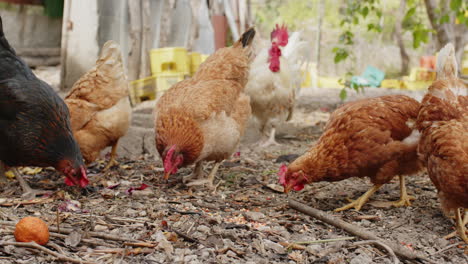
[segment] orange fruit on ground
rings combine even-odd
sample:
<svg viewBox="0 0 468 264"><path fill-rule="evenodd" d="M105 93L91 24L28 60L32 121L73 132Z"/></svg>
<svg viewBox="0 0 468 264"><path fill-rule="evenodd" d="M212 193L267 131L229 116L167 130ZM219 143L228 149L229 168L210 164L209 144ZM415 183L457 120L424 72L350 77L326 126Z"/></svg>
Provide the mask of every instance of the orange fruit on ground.
<svg viewBox="0 0 468 264"><path fill-rule="evenodd" d="M39 218L35 217L25 217L19 221L16 225L14 233L15 238L17 242L30 242L34 241L41 245L45 245L49 240L49 232L47 224Z"/></svg>

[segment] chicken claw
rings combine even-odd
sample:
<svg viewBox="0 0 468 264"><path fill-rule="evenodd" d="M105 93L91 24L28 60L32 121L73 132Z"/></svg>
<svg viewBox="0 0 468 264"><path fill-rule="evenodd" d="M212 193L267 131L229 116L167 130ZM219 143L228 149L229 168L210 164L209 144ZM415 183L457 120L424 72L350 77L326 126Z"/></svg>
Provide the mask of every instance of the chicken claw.
<svg viewBox="0 0 468 264"><path fill-rule="evenodd" d="M39 195L49 194L50 192L44 190L40 190L32 189L27 183L24 179L20 172L16 169L18 168L13 168L12 170L21 187L23 190L22 198L26 200L30 200L35 198L38 194Z"/></svg>
<svg viewBox="0 0 468 264"><path fill-rule="evenodd" d="M468 231L465 226L468 224L468 210L466 209L464 209L464 214L463 221L460 220L461 223L459 223L459 216L461 219L461 216L459 212L459 209L456 209L455 216L457 230L445 236L444 235L444 239L450 239L454 237L459 233L462 239L468 244L466 233L468 233Z"/></svg>
<svg viewBox="0 0 468 264"><path fill-rule="evenodd" d="M412 196L407 194L405 181L405 177L401 175L399 175L400 185L400 200L392 202L389 203L395 207L410 206L411 206L411 200L415 200L416 198Z"/></svg>
<svg viewBox="0 0 468 264"><path fill-rule="evenodd" d="M271 130L268 140L264 141L264 142L259 144L260 147L265 148L269 146L275 145L276 146L281 145L275 140L276 130L274 127Z"/></svg>
<svg viewBox="0 0 468 264"><path fill-rule="evenodd" d="M373 194L382 187L382 184L376 184L370 189L360 197L356 200L351 200L352 202L342 207L336 209L333 211L338 212L343 211L351 208L355 208L356 211L359 211L362 207L368 200L372 194Z"/></svg>
<svg viewBox="0 0 468 264"><path fill-rule="evenodd" d="M208 188L214 190L217 188L217 184L216 186L212 183L214 183L215 176L221 164L221 162L216 162L211 171L207 179L201 179L188 183L187 186L192 186L203 185L207 184Z"/></svg>
<svg viewBox="0 0 468 264"><path fill-rule="evenodd" d="M191 180L192 179L202 179L203 177L203 169L202 162L200 161L196 163L195 166L193 173L187 176L183 177L182 182L185 184Z"/></svg>
<svg viewBox="0 0 468 264"><path fill-rule="evenodd" d="M119 164L116 160L115 158L117 149L118 142L116 142L112 147L111 151L110 158L107 165L102 171L104 172L110 169L110 168Z"/></svg>

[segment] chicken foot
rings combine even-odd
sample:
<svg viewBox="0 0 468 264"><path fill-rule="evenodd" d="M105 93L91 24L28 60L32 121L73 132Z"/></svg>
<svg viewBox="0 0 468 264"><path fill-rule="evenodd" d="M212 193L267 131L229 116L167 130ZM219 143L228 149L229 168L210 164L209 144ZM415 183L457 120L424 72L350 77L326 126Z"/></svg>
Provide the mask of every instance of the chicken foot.
<svg viewBox="0 0 468 264"><path fill-rule="evenodd" d="M215 177L220 165L221 165L222 161L220 162L216 162L213 167L213 168L209 174L207 179L201 179L188 183L187 186L191 186L202 185L207 184L210 189L216 189L214 188L218 187L213 184Z"/></svg>
<svg viewBox="0 0 468 264"><path fill-rule="evenodd" d="M401 175L399 175L400 187L400 200L391 202L389 203L395 207L410 206L411 206L411 200L415 200L415 197L408 195L407 193L405 181L405 177Z"/></svg>
<svg viewBox="0 0 468 264"><path fill-rule="evenodd" d="M458 220L458 214L461 218L460 212L459 214L459 210L457 207L455 214L455 216L456 226L457 230L445 236L444 235L444 239L450 239L456 236L458 232L459 233L460 233L461 238L468 244L468 242L465 238L466 238L466 234L468 231L465 226L468 224L468 209L464 209L464 216L461 225L459 225ZM465 237L464 239L461 231L465 230L464 231Z"/></svg>
<svg viewBox="0 0 468 264"><path fill-rule="evenodd" d="M376 184L370 189L360 197L356 200L351 200L351 203L348 204L342 207L336 209L333 211L338 212L343 211L354 207L356 211L359 211L362 207L368 200L372 194L373 194L383 186L383 184Z"/></svg>
<svg viewBox="0 0 468 264"><path fill-rule="evenodd" d="M261 144L260 146L264 148L265 148L272 145L280 145L275 139L276 132L276 128L273 126L270 132L268 139Z"/></svg>
<svg viewBox="0 0 468 264"><path fill-rule="evenodd" d="M110 158L107 165L102 171L104 172L111 168L112 167L118 165L118 163L115 158L117 149L118 141L112 146L110 157Z"/></svg>
<svg viewBox="0 0 468 264"><path fill-rule="evenodd" d="M196 163L195 166L193 173L190 175L183 177L183 180L182 180L184 184L188 182L191 179L202 179L203 177L203 169L202 162L200 161Z"/></svg>
<svg viewBox="0 0 468 264"><path fill-rule="evenodd" d="M34 199L37 195L39 195L48 194L49 192L44 190L40 190L32 189L27 183L24 179L20 172L16 169L18 168L12 168L12 170L21 187L23 190L22 198L28 200Z"/></svg>

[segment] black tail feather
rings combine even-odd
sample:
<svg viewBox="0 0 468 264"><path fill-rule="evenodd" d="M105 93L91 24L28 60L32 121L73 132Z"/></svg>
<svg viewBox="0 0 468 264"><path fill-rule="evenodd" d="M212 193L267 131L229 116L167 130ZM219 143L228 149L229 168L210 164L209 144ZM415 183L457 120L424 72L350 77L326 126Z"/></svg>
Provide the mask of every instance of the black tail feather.
<svg viewBox="0 0 468 264"><path fill-rule="evenodd" d="M243 47L245 47L251 44L254 38L256 32L254 28L252 27L247 30L247 31L243 33L240 39L241 42Z"/></svg>
<svg viewBox="0 0 468 264"><path fill-rule="evenodd" d="M5 49L11 52L16 55L16 53L12 47L11 47L6 38L4 33L3 26L3 22L1 16L0 17L0 49Z"/></svg>

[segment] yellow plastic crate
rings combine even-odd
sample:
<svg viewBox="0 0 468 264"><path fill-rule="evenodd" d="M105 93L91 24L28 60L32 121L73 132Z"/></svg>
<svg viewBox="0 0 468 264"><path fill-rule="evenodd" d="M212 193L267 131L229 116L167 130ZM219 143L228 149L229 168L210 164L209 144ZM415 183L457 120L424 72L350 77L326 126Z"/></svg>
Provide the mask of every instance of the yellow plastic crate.
<svg viewBox="0 0 468 264"><path fill-rule="evenodd" d="M144 101L150 100L154 100L156 97L157 91L157 87L156 78L153 76L142 79L130 82L130 86L129 93L131 102L133 106L134 106Z"/></svg>
<svg viewBox="0 0 468 264"><path fill-rule="evenodd" d="M404 89L412 90L415 91L422 90L426 90L432 83L432 81L405 81L403 82L404 86L403 85Z"/></svg>
<svg viewBox="0 0 468 264"><path fill-rule="evenodd" d="M323 88L344 88L344 84L343 86L339 81L339 78L333 77L321 77L321 75L318 79L318 87Z"/></svg>
<svg viewBox="0 0 468 264"><path fill-rule="evenodd" d="M185 74L187 75L190 74L190 63L187 50L184 48L174 47L166 48L154 49L150 51L150 55L151 71L153 75L156 75L167 72L175 72Z"/></svg>
<svg viewBox="0 0 468 264"><path fill-rule="evenodd" d="M156 78L157 87L158 95L163 92L167 90L175 84L183 80L184 80L185 74L181 73L172 73L168 72L170 73L162 73L157 75Z"/></svg>
<svg viewBox="0 0 468 264"><path fill-rule="evenodd" d="M403 87L403 85L401 81L396 79L384 79L381 83L381 87L384 88L402 89Z"/></svg>
<svg viewBox="0 0 468 264"><path fill-rule="evenodd" d="M198 68L209 56L209 55L202 54L197 52L193 52L189 54L190 58L190 62L191 61L190 65L191 75L192 75L196 72Z"/></svg>

